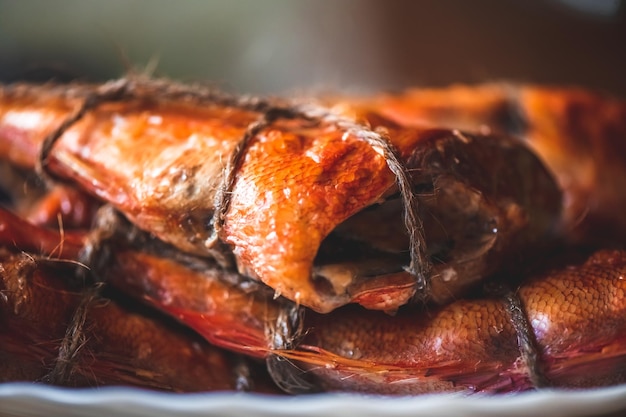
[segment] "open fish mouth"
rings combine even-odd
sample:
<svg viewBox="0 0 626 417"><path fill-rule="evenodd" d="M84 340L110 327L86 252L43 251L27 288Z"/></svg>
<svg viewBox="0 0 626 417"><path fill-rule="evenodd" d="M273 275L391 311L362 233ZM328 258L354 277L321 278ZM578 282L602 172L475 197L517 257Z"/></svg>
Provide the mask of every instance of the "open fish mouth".
<svg viewBox="0 0 626 417"><path fill-rule="evenodd" d="M298 150L274 162L288 172L291 168L299 180L287 198L269 155L276 144L261 139L248 150L252 155L263 154L266 159L260 164L250 158L242 167L233 191L231 206L225 222L224 240L232 247L240 272L263 281L281 295L319 312L328 312L346 303L358 303L369 309L392 311L414 299L439 303L449 302L505 265L514 270L526 256L550 243L559 227L562 207L561 193L552 176L537 157L520 141L510 137L462 134L455 131L435 129L389 129L389 140L397 146L409 179L414 207L407 207L406 190L393 177L387 165L388 161L366 143L321 134L313 139L300 139ZM313 153L326 156L312 163L301 156ZM242 198L263 203L254 211ZM414 223L407 222L408 213L414 217ZM414 250L417 246L420 257L416 260Z"/></svg>
<svg viewBox="0 0 626 417"><path fill-rule="evenodd" d="M322 243L314 262L313 278L317 291L331 295L346 293L355 301L376 309L396 308L400 303L409 301L416 292L414 276L410 273L409 238L403 220L403 207L399 196L395 195L358 213L339 225ZM471 272L466 271L490 250L495 243L498 231L498 216L494 209L478 191L453 178L440 177L437 182L418 187L419 215L422 220L428 256L433 265L433 279L451 283L458 280L466 280L467 286L479 277L470 277ZM429 293L426 297L439 300L447 295Z"/></svg>
<svg viewBox="0 0 626 417"><path fill-rule="evenodd" d="M377 114L366 114L358 120L335 115L329 110L305 110L280 103L239 99L162 83L113 83L93 91L89 86L77 85L68 92L53 89L35 97L29 86L19 86L3 91L6 108L0 132L12 146L20 145L21 165L32 168L37 162L54 176L71 181L121 211L133 224L183 251L205 257L216 257L225 248L228 267L267 284L275 293L319 312L328 312L347 303L358 303L367 308L392 311L414 298L444 303L505 265L514 265L552 236L560 220L562 206L561 191L542 163L522 142L504 136L474 135L447 129L404 127ZM46 116L33 127L19 116L37 107ZM58 126L59 117L73 122ZM410 178L401 181L398 172ZM80 111L73 113L73 103Z"/></svg>
<svg viewBox="0 0 626 417"><path fill-rule="evenodd" d="M261 268L247 269L243 261L243 270L265 282L286 297L320 312L327 312L344 304L357 303L369 309L392 311L412 300L430 301L443 304L456 298L480 281L507 265L513 270L530 254L545 247L552 240L559 226L561 211L561 195L550 173L522 142L506 137L461 135L455 132L426 130L416 133L420 138L406 156L406 166L411 175L412 192L415 197L421 248L425 253L428 273L426 283L419 283L411 264L412 231L406 221L406 204L393 182L386 182L378 198L342 220L330 219L326 225L328 233L310 237L303 233L304 250L312 253L310 260L304 263L299 280L291 287L280 287L294 274L285 273L281 283L271 279L273 266L287 263L288 254L278 253L271 266L256 262ZM287 228L299 222L306 224L309 219L300 219L299 207L292 207L296 214ZM297 243L298 235L284 236L287 243L291 237ZM321 214L303 212L316 220ZM242 255L235 244L234 255Z"/></svg>

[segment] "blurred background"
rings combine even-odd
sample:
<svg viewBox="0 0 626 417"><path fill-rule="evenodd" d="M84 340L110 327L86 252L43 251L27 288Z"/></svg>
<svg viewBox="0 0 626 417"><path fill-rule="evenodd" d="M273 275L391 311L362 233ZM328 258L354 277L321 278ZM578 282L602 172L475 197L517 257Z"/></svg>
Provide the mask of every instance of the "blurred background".
<svg viewBox="0 0 626 417"><path fill-rule="evenodd" d="M131 70L188 81L202 81L212 83L230 91L254 93L283 93L312 90L362 92L399 89L408 86L440 86L458 82L470 83L505 80L568 85L575 84L626 97L626 8L622 0L434 0L423 1L379 0L205 0L201 1L81 0L0 0L0 79L5 82L16 80L79 79L99 81L121 76Z"/></svg>

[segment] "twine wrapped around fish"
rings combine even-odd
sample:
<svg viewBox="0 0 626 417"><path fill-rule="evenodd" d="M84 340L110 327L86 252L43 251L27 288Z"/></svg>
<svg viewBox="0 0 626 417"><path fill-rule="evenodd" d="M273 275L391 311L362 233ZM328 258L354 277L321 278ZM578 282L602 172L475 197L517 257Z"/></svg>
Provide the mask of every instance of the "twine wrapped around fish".
<svg viewBox="0 0 626 417"><path fill-rule="evenodd" d="M50 174L80 184L121 211L139 227L189 253L212 257L228 267L233 258L240 273L262 280L279 294L322 313L353 301L370 308L392 311L412 299L448 301L498 268L496 258L502 258L501 264L531 245L550 239L556 229L560 210L559 191L540 161L519 142L509 138L480 138L453 130L407 129L381 124L373 127L368 119L358 122L313 105L288 106L254 98L241 98L159 82L123 81L101 87L75 86L59 91L53 88L41 96L25 85L5 89L3 96L15 106L55 104L53 113L65 121L37 127L44 137L32 136L21 145L42 150L25 164L38 164ZM391 230L399 236L369 236L360 223L368 210L393 216ZM347 254L347 259L332 259L342 247L364 245L375 262L355 266L366 254ZM430 215L450 223L430 226L430 245L422 218ZM493 180L524 184L524 192L504 188ZM116 171L101 177L94 167L99 166L105 172L112 163ZM492 160L517 161L517 168L506 163L493 164ZM404 216L404 224L395 225L397 216ZM468 225L453 217L465 217Z"/></svg>
<svg viewBox="0 0 626 417"><path fill-rule="evenodd" d="M11 265L15 250L32 254L32 269L45 280L63 282L83 294L67 306L65 335L58 340L56 355L47 354L39 379L60 384L94 383L133 372L133 362L146 378L122 378L118 381L164 389L192 389L192 380L174 384L169 376L180 375L169 362L159 371L141 368L146 351L128 349L126 369L113 344L97 348L116 356L108 378L97 378L103 367L84 365L97 328L113 330L96 311L104 299L123 304L138 300L159 311L153 321L136 323L138 330L171 316L213 344L234 353L266 361L268 376L250 377L253 366L237 355L222 382L233 388L262 386L269 376L281 390L293 393L335 389L400 395L444 391L505 392L548 386L596 386L624 382L624 326L623 252L596 249L618 245L626 224L621 213L626 206L624 141L626 105L582 91L494 85L416 91L358 99L335 97L310 102L235 96L197 86L184 86L167 81L130 78L99 85L7 85L0 90L0 158L14 170L44 178L37 203L20 193L19 174L2 181L12 197L12 212L0 209L0 240L6 265ZM7 306L29 301L29 290L4 297ZM23 323L11 308L3 309L4 322ZM7 340L23 340L19 327L8 326ZM571 169L566 160L581 162L583 169ZM50 303L66 302L52 292ZM17 278L5 273L3 286ZM84 378L91 368L95 379Z"/></svg>

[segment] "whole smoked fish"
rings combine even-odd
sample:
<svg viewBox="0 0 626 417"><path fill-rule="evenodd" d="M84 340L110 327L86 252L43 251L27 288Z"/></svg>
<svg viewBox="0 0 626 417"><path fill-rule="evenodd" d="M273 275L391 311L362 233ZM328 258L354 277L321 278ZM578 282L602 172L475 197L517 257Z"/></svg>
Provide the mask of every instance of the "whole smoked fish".
<svg viewBox="0 0 626 417"><path fill-rule="evenodd" d="M459 300L438 308L406 307L393 316L381 312L364 310L358 306L345 306L327 314L299 310L288 303L273 298L271 292L256 288L231 272L200 259L193 261L145 243L136 246L114 241L104 274L105 282L138 302L145 303L182 322L214 345L258 359L265 359L275 383L285 391L295 393L324 390L335 391L353 391L382 394L415 394L452 391L489 393L519 391L542 387L596 387L626 382L626 279L626 252L614 250L601 250L587 256L568 257L528 279L513 291L504 287L478 297ZM61 238L35 225L16 226L15 218L0 210L0 224L14 224L10 229L25 234L18 239L22 248L35 248L38 242L49 248ZM68 241L64 255L68 260L78 256L82 244ZM72 311L73 304L58 301L52 293L49 298L50 305ZM4 263L4 271L11 271L14 256ZM0 235L2 246L11 241L8 235ZM42 288L37 294L42 298L50 288ZM115 329L115 320L106 321Z"/></svg>
<svg viewBox="0 0 626 417"><path fill-rule="evenodd" d="M592 387L623 383L626 379L624 251L600 248L623 246L626 164L626 104L585 91L494 84L325 101L332 109L308 102L240 97L159 80L128 79L101 85L13 85L0 88L0 186L6 190L11 211L0 207L0 319L3 324L0 354L13 360L5 362L7 380L34 379L74 386L120 383L181 391L236 388L233 358L195 338L200 335L211 344L265 362L275 384L288 393L337 390L384 394L417 394L429 392L509 392L541 387ZM83 313L84 349L70 349L72 329ZM84 264L99 283L84 286ZM118 344L132 326L136 335L130 345ZM46 180L27 186L18 172ZM195 336L179 329L163 313L197 332ZM191 353L179 365L173 350ZM108 205L115 207L131 224L118 220ZM63 366L68 351L76 353L70 367ZM261 376L256 388L272 391ZM56 326L43 326L41 319L51 317ZM189 365L200 375L188 379ZM136 311L132 301L149 305Z"/></svg>
<svg viewBox="0 0 626 417"><path fill-rule="evenodd" d="M12 85L0 89L0 156L17 165L33 170L42 155L48 172L117 207L132 223L186 252L219 259L224 266L233 258L239 273L264 281L278 294L321 313L354 301L368 308L392 311L414 298L444 303L462 294L468 287L506 265L512 267L541 249L559 233L562 201L557 184L538 158L521 142L511 137L461 133L455 130L403 127L379 117L347 126L345 120L327 113L252 100L236 99L158 82L132 82L101 87L81 85L55 86ZM231 170L227 169L233 155L238 156ZM58 132L55 142L44 140Z"/></svg>

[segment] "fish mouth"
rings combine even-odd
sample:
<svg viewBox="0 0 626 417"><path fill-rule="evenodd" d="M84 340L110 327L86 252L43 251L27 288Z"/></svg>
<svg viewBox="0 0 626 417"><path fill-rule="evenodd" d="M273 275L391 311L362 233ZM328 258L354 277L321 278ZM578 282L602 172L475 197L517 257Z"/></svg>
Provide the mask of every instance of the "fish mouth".
<svg viewBox="0 0 626 417"><path fill-rule="evenodd" d="M413 298L427 299L442 303L456 295L484 276L485 258L496 242L498 231L498 210L483 194L462 180L448 175L441 175L414 187L418 202L418 214L422 222L427 255L433 267L426 288L416 291L416 277L410 273L409 237L404 221L404 208L400 196L393 192L379 203L370 206L339 224L322 242L314 261L312 277L314 286L321 295L331 297L343 296L368 308L393 311Z"/></svg>

